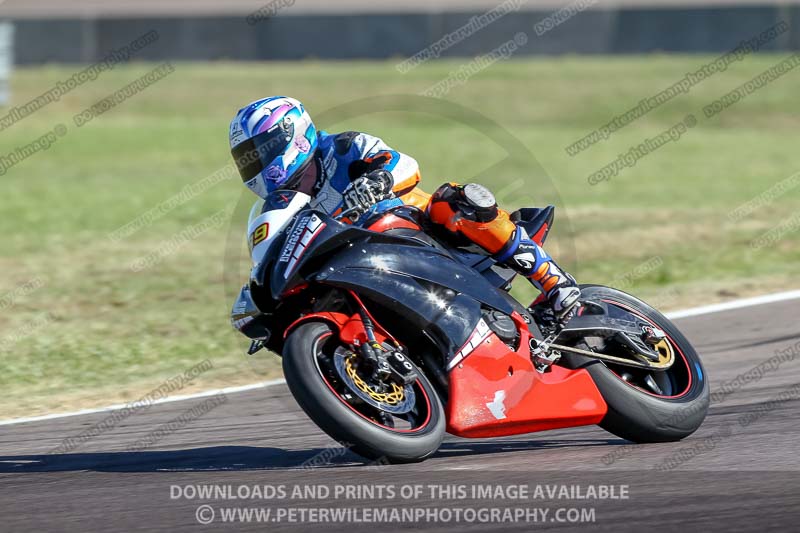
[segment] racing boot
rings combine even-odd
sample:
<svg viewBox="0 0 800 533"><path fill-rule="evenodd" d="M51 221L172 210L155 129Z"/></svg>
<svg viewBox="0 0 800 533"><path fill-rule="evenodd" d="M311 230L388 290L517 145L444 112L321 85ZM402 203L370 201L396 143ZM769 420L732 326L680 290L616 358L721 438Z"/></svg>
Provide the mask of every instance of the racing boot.
<svg viewBox="0 0 800 533"><path fill-rule="evenodd" d="M445 183L433 194L427 210L431 222L442 226L454 235L459 235L480 246L495 257L497 261L524 275L547 298L556 320L562 324L569 320L575 311L581 291L572 277L563 271L543 249L529 237L525 230L511 221L508 213L498 207L495 197L487 188L479 184L471 183L462 186L454 183Z"/></svg>
<svg viewBox="0 0 800 533"><path fill-rule="evenodd" d="M547 300L556 318L562 325L569 321L577 310L581 292L574 278L559 267L543 248L529 238L525 230L518 226L515 233L503 250L495 256L498 262L516 271L528 279L542 294L543 298ZM534 305L542 300L536 299Z"/></svg>

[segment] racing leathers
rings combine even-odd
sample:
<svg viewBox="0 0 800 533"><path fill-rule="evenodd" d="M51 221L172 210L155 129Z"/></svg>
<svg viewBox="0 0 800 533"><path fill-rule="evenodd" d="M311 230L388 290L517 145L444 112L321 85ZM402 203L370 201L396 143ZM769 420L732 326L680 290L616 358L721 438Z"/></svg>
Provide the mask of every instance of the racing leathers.
<svg viewBox="0 0 800 533"><path fill-rule="evenodd" d="M352 220L365 219L369 213L384 210L400 203L417 207L425 212L431 222L458 236L465 237L482 248L500 262L525 276L547 299L557 317L566 321L576 307L580 292L574 279L559 267L543 248L532 240L523 228L511 221L509 213L498 207L493 194L482 185L445 183L430 196L417 187L420 180L419 166L415 159L392 149L379 138L364 133L350 132L331 134L321 131L318 134L319 146L316 158L317 167L312 188L306 191L313 195L313 206L331 214L345 213Z"/></svg>

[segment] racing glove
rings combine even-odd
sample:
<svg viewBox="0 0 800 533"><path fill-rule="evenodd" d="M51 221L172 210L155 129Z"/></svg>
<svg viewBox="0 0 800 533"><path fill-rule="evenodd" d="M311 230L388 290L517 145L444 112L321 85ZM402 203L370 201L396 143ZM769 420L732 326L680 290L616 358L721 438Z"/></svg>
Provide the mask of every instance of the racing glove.
<svg viewBox="0 0 800 533"><path fill-rule="evenodd" d="M361 177L354 180L343 192L344 213L352 222L357 222L359 218L377 203L394 197L392 190L394 181L392 175L389 171L380 169L368 173Z"/></svg>

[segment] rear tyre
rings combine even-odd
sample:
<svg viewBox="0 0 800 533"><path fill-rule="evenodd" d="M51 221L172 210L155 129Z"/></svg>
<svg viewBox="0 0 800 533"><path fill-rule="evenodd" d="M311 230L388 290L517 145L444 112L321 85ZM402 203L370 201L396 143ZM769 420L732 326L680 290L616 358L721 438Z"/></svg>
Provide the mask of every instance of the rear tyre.
<svg viewBox="0 0 800 533"><path fill-rule="evenodd" d="M709 405L709 392L708 379L698 355L691 344L670 320L644 302L628 294L612 288L594 285L582 285L582 300L601 301L628 311L663 330L668 336L668 340L675 354L675 361L671 368L656 376L663 390L661 394L646 390L623 379L623 368L574 354L565 354L565 361L569 366L586 369L590 373L608 406L608 412L599 425L604 429L624 439L638 443L672 442L682 439L696 431L705 419Z"/></svg>
<svg viewBox="0 0 800 533"><path fill-rule="evenodd" d="M419 377L414 386L419 407L414 407L419 416L406 428L389 427L383 422L380 412L341 393L342 387L325 367L325 357L340 343L330 326L324 322L308 322L297 327L287 338L282 357L284 374L289 388L297 402L309 417L327 434L360 455L375 460L382 460L392 463L407 463L421 461L433 454L439 447L444 436L446 423L443 408L433 387L421 371L416 369Z"/></svg>

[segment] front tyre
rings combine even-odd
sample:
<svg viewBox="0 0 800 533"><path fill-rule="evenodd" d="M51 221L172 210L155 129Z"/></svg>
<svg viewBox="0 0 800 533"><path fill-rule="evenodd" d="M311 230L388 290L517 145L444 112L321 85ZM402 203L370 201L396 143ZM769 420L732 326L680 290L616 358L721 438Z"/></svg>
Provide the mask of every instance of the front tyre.
<svg viewBox="0 0 800 533"><path fill-rule="evenodd" d="M638 443L670 442L682 439L696 431L705 419L708 410L710 398L708 379L698 355L692 345L671 321L643 301L616 289L595 285L582 285L582 299L606 304L623 318L626 313L667 333L667 339L675 353L675 361L669 369L661 372L641 372L576 355L566 356L571 366L584 368L590 373L608 406L608 412L600 424L602 428L624 439ZM579 347L590 349L588 345Z"/></svg>
<svg viewBox="0 0 800 533"><path fill-rule="evenodd" d="M329 324L315 321L301 324L287 338L283 352L283 369L288 386L297 402L309 417L327 434L360 455L375 460L383 460L393 463L405 463L422 461L438 449L444 436L446 423L443 408L433 387L421 371L417 370L418 380L413 384L415 404L405 419L397 422L387 414L360 400L357 395L351 394L332 369L332 362L336 348L342 345Z"/></svg>

